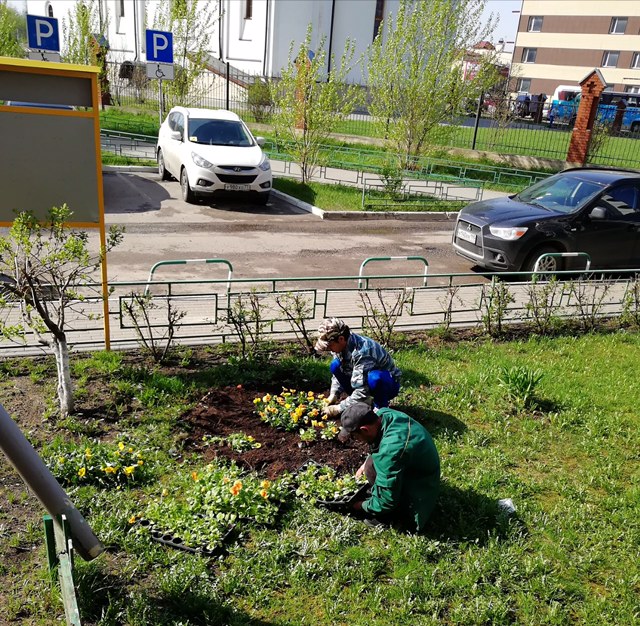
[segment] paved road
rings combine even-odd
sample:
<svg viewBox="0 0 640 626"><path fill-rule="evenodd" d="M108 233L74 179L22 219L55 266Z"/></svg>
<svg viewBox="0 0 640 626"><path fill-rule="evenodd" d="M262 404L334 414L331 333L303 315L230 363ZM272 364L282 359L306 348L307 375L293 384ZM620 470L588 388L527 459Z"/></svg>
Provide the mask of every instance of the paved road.
<svg viewBox="0 0 640 626"><path fill-rule="evenodd" d="M275 200L267 207L253 206L245 202L233 203L226 201L188 205L179 198L180 189L177 181L162 182L154 172L118 172L104 173L106 223L124 225L126 230L123 244L110 253L108 260L109 281L146 280L151 266L161 260L178 259L224 258L233 264L235 278L322 276L356 275L364 258L382 256L423 256L429 261L429 274L471 272L469 264L451 251L450 241L454 221L414 222L392 219L360 221L342 221L324 220L285 201ZM213 279L226 277L222 266L190 265L164 269L156 275L157 279ZM369 268L367 273L417 273L423 271L420 263L394 262Z"/></svg>

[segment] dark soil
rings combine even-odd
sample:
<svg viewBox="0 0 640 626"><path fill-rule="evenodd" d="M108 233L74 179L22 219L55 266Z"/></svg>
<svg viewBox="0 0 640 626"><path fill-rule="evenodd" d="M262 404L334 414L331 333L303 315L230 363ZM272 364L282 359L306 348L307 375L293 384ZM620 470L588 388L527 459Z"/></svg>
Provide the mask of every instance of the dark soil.
<svg viewBox="0 0 640 626"><path fill-rule="evenodd" d="M253 399L264 394L238 387L228 387L209 391L192 410L181 417L189 427L190 435L187 441L187 450L202 451L204 460L209 460L215 456L231 459L248 469L258 471L270 479L287 472L294 472L302 465L310 460L330 466L343 473L356 471L366 457L368 446L355 442L341 443L336 440L317 440L304 445L297 434L276 429L260 420L254 411ZM225 436L240 432L252 436L262 444L260 448L238 453L225 446L203 445L203 435Z"/></svg>

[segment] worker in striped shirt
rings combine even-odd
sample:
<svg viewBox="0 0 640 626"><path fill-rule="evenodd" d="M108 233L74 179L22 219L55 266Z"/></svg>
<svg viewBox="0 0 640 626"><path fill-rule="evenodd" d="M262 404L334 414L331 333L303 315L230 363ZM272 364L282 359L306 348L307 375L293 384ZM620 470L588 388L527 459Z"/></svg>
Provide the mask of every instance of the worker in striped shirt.
<svg viewBox="0 0 640 626"><path fill-rule="evenodd" d="M375 408L388 407L390 400L399 395L401 372L396 366L390 354L377 342L372 339L352 332L347 324L341 319L333 317L322 320L319 328L315 349L319 352L330 352L334 355L330 367L332 376L330 393L323 413L330 418L337 418L348 407L357 402L366 402ZM345 399L339 400L342 394L348 395Z"/></svg>

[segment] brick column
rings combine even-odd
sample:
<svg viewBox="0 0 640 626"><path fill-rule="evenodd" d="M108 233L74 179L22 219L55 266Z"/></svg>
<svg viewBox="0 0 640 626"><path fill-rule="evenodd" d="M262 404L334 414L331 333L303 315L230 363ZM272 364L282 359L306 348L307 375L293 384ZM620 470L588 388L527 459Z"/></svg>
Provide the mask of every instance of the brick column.
<svg viewBox="0 0 640 626"><path fill-rule="evenodd" d="M570 163L582 166L586 163L589 145L601 94L607 85L599 71L595 69L580 82L581 88L581 100L578 108L577 115L569 146L566 160Z"/></svg>

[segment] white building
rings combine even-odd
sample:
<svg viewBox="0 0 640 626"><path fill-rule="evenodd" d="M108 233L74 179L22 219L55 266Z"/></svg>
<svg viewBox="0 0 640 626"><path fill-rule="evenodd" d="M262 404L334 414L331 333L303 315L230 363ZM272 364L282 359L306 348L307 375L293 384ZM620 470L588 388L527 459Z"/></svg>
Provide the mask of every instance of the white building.
<svg viewBox="0 0 640 626"><path fill-rule="evenodd" d="M324 36L328 66L332 53L339 62L347 37L354 41L356 47L354 60L360 58L374 39L381 21L397 11L400 0L199 0L199 2L217 5L217 14L223 17L211 25L211 35L208 47L211 56L250 74L277 75L287 64L291 41L303 42L309 23L313 25L313 49ZM177 0L92 0L97 4L102 19L109 23L107 37L110 47L110 59L117 61L145 61L145 30L153 27L153 16L158 4ZM55 17L59 20L63 49L64 43L62 24L76 4L76 0L27 0L27 13ZM356 66L348 77L358 83L361 79L361 68Z"/></svg>

